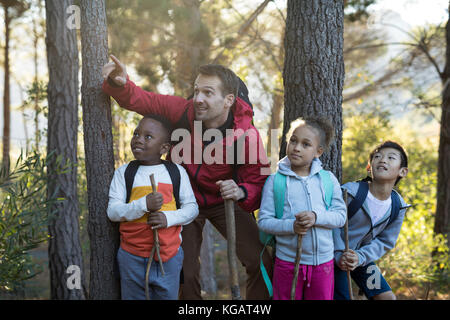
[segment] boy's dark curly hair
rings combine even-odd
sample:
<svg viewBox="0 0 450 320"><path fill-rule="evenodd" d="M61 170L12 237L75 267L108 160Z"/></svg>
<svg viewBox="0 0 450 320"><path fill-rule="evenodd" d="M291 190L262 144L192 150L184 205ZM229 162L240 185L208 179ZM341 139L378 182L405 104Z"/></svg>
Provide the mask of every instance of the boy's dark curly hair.
<svg viewBox="0 0 450 320"><path fill-rule="evenodd" d="M158 121L163 127L166 131L166 138L167 142L171 142L171 136L173 129L173 127L170 121L165 117L161 115L155 114L146 114L142 117L144 118L151 119Z"/></svg>

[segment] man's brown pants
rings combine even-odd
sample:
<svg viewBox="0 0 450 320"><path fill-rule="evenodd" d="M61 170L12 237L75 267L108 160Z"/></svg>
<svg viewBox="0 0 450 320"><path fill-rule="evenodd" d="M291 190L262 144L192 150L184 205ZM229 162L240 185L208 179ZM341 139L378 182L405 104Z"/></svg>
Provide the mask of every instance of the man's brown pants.
<svg viewBox="0 0 450 320"><path fill-rule="evenodd" d="M202 240L202 233L205 222L207 218L217 230L226 238L226 222L224 205L222 204L211 208L205 209L200 209L198 217L191 223L183 227L182 236L182 247L184 251L183 273L184 277L184 284L180 295L180 299L187 300L201 299L200 277L199 273L200 269L200 252ZM237 257L246 269L247 276L246 289L246 300L266 300L270 298L260 269L260 255L263 249L263 245L259 242L259 233L256 221L252 214L244 211L240 208L238 204L235 204L236 238L236 251ZM266 249L263 256L263 262L270 277L272 274L272 265L273 261Z"/></svg>

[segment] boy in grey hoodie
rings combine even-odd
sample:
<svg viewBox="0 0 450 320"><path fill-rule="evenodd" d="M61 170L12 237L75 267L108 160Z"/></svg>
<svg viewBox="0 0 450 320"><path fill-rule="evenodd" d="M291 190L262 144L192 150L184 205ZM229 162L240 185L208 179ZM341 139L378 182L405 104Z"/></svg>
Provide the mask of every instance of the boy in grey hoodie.
<svg viewBox="0 0 450 320"><path fill-rule="evenodd" d="M258 223L259 229L276 237L276 255L273 276L273 300L286 300L290 299L291 284L294 276L294 264L296 256L298 235L303 236L299 276L296 289L296 299L315 300L331 300L333 296L333 255L334 251L332 229L343 226L346 218L346 209L339 182L332 173L328 171L333 187L331 203L328 209L325 200L325 191L319 172L323 170L319 158L328 147L332 139L334 129L326 119L320 118L310 118L293 121L288 136L287 156L278 163L278 172L286 177L286 187L282 219L276 219L274 199L274 187L275 174L271 175L266 182L263 191Z"/></svg>
<svg viewBox="0 0 450 320"><path fill-rule="evenodd" d="M400 179L406 176L408 172L407 156L405 151L398 143L391 141L386 141L375 148L370 154L368 167L369 177L359 182L350 182L343 185L349 195L348 199L349 213L352 200L356 198L361 184L368 184L367 196L361 206L349 220L348 225L349 251L345 251L344 234L342 229L334 229L335 255L336 266L335 271L335 287L334 300L349 300L349 295L346 271L351 271L351 276L358 286L365 294L368 299L383 300L395 300L395 295L374 262L380 258L395 246L404 218L407 206L401 196L393 189ZM398 216L394 217L393 207L397 205Z"/></svg>

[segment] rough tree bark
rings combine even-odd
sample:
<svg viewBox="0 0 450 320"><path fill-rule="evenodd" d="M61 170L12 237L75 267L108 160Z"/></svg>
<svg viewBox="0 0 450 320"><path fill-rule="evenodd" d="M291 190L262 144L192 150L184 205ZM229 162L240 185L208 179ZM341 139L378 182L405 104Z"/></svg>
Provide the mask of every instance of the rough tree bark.
<svg viewBox="0 0 450 320"><path fill-rule="evenodd" d="M447 236L447 245L450 245L450 15L446 27L446 63L444 71L441 75L442 85L443 83L442 100L442 108L439 149L438 168L437 202L434 230L435 234L442 234Z"/></svg>
<svg viewBox="0 0 450 320"><path fill-rule="evenodd" d="M119 235L118 224L110 221L107 216L107 210L109 187L114 171L114 162L112 136L110 99L102 92L101 87L103 81L101 70L102 66L108 62L107 26L106 22L105 1L101 0L94 1L88 0L81 0L81 33L82 55L82 91L83 125L86 160L89 218L88 230L90 241L91 256L90 261L90 276L89 299L120 299L120 288L118 278L115 277L115 259L119 244Z"/></svg>
<svg viewBox="0 0 450 320"><path fill-rule="evenodd" d="M343 45L343 36L344 18L343 1L327 0L288 0L285 37L284 41L285 49L285 62L283 76L285 91L285 102L283 136L280 153L280 157L284 157L286 150L286 144L285 135L289 128L291 121L301 116L323 115L329 118L335 126L336 138L329 150L321 158L325 168L333 171L337 178L341 180L342 124L342 93L344 78Z"/></svg>
<svg viewBox="0 0 450 320"><path fill-rule="evenodd" d="M175 94L187 97L193 93L193 84L197 75L197 70L199 66L207 62L212 40L210 36L207 28L204 24L201 17L200 7L201 1L197 0L174 0L176 6L174 11L175 17L175 34L177 46L174 75L174 84Z"/></svg>
<svg viewBox="0 0 450 320"><path fill-rule="evenodd" d="M40 140L41 136L39 128L39 120L40 108L39 103L40 99L39 82L39 62L38 64L39 53L38 49L39 41L42 36L39 31L40 17L32 17L33 33L33 51L34 73L34 82L36 90L34 100L34 105L35 113L34 117L35 133L35 146L36 150L39 150ZM36 4L39 10L39 14L41 14L42 4L40 0L38 0Z"/></svg>
<svg viewBox="0 0 450 320"><path fill-rule="evenodd" d="M214 242L214 230L212 225L207 219L203 229L203 239L201 247L200 258L201 262L200 269L200 280L201 290L213 295L217 294L217 287L214 256L215 251Z"/></svg>
<svg viewBox="0 0 450 320"><path fill-rule="evenodd" d="M28 8L28 4L22 0L0 0L0 4L4 10L5 43L4 46L4 81L3 104L3 136L2 140L3 144L2 153L2 165L6 173L9 173L10 165L10 75L9 52L11 29L11 24L13 20L21 16Z"/></svg>
<svg viewBox="0 0 450 320"><path fill-rule="evenodd" d="M193 86L199 66L208 62L211 43L212 41L207 28L203 23L200 10L201 1L197 0L176 0L174 13L175 17L175 34L177 46L175 65L175 69L173 73L175 94L188 98L193 92ZM216 294L217 288L215 273L213 227L209 222L205 224L203 231L203 238L200 255L201 265L200 277L201 289L210 294Z"/></svg>
<svg viewBox="0 0 450 320"><path fill-rule="evenodd" d="M5 170L9 173L10 160L9 156L10 150L10 87L9 74L10 70L9 65L9 49L10 27L10 19L8 10L8 6L3 5L4 11L5 40L4 55L4 82L3 105L3 145L2 164Z"/></svg>
<svg viewBox="0 0 450 320"><path fill-rule="evenodd" d="M48 197L55 195L66 200L55 205L51 210L56 210L56 216L49 221L49 231L50 237L48 250L49 260L51 295L51 299L85 299L85 286L82 255L79 234L79 210L77 194L77 143L78 121L78 52L76 30L71 30L65 27L66 8L72 4L72 0L46 0L47 37L46 41L49 76L48 91L48 138L47 153L55 152L48 165ZM71 265L79 266L81 273L81 287L68 288L67 280L70 275L66 272ZM69 172L62 174L57 174L56 156L61 156L62 164L74 164Z"/></svg>

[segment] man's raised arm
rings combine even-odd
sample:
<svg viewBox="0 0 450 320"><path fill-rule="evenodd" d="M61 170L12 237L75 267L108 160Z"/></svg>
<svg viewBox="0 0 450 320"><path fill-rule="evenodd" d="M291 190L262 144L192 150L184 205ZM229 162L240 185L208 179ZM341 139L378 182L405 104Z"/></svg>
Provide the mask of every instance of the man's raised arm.
<svg viewBox="0 0 450 320"><path fill-rule="evenodd" d="M188 106L188 102L185 98L167 95L163 95L146 91L139 87L129 80L125 65L117 59L114 55L110 55L112 61L103 66L102 73L104 80L102 88L104 92L114 98L121 107L138 113L142 115L149 114L158 114L164 116L174 124L178 121Z"/></svg>

